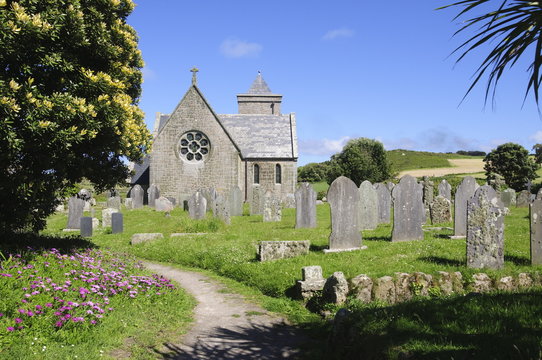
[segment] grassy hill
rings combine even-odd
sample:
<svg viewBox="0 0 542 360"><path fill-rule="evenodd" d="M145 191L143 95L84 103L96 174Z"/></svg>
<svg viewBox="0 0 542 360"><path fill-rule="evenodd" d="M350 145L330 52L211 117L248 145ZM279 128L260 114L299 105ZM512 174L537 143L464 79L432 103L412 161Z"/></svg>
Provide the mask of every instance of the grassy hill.
<svg viewBox="0 0 542 360"><path fill-rule="evenodd" d="M452 167L448 160L449 159L462 159L483 158L481 157L477 157L446 153L439 153L416 151L398 149L396 150L387 151L388 158L392 164L393 170L399 172L406 170L422 169L427 168Z"/></svg>

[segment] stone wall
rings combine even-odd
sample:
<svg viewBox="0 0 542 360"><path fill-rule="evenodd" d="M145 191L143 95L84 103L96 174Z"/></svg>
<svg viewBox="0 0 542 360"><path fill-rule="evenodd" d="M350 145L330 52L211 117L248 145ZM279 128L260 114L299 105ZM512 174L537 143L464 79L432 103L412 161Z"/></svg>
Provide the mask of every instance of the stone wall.
<svg viewBox="0 0 542 360"><path fill-rule="evenodd" d="M287 194L294 194L297 181L297 163L294 161L284 161L262 160L256 161L247 161L247 170L248 174L247 179L247 200L252 199L252 187L254 183L254 165L257 164L260 169L259 185L262 187L262 191L263 195L267 191L271 191L280 196L281 200L285 200ZM281 166L282 178L281 184L275 183L276 177L275 171L277 164Z"/></svg>

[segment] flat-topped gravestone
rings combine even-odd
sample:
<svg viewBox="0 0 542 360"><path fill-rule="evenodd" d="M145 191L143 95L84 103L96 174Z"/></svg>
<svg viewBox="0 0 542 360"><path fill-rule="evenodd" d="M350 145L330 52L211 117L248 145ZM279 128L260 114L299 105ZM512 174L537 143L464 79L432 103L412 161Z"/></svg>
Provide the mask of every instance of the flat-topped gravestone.
<svg viewBox="0 0 542 360"><path fill-rule="evenodd" d="M81 237L91 237L93 233L93 218L91 217L81 217L80 220L80 233Z"/></svg>
<svg viewBox="0 0 542 360"><path fill-rule="evenodd" d="M171 200L165 197L160 197L154 200L154 207L156 211L165 212L170 212L174 209L174 205Z"/></svg>
<svg viewBox="0 0 542 360"><path fill-rule="evenodd" d="M378 183L374 185L374 187L377 194L378 202L378 224L386 223L390 223L391 215L391 208L392 202L391 197L391 193L386 185L382 183Z"/></svg>
<svg viewBox="0 0 542 360"><path fill-rule="evenodd" d="M467 229L467 267L474 268L484 268L499 269L504 266L504 240L503 236L504 232L503 209L504 207L495 190L490 185L484 185L477 190L474 195L468 202Z"/></svg>
<svg viewBox="0 0 542 360"><path fill-rule="evenodd" d="M204 219L207 209L207 199L201 194L202 193L198 191L190 197L188 201L188 208L189 216L193 219L199 220L200 219Z"/></svg>
<svg viewBox="0 0 542 360"><path fill-rule="evenodd" d="M433 201L431 205L430 210L431 220L432 224L438 224L452 221L451 212L451 203L448 199L443 196L439 195Z"/></svg>
<svg viewBox="0 0 542 360"><path fill-rule="evenodd" d="M225 223L229 225L231 224L230 211L230 205L222 195L218 194L215 199L214 208L213 212L214 216L218 218L224 222Z"/></svg>
<svg viewBox="0 0 542 360"><path fill-rule="evenodd" d="M108 198L106 204L107 208L117 209L119 212L121 209L121 200L120 196L116 195L118 196L113 196Z"/></svg>
<svg viewBox="0 0 542 360"><path fill-rule="evenodd" d="M230 189L229 197L228 198L229 204L229 208L230 216L242 216L243 214L243 200L242 193L241 189L237 186L235 186Z"/></svg>
<svg viewBox="0 0 542 360"><path fill-rule="evenodd" d="M123 232L123 214L119 212L115 212L117 213L112 213L111 218L111 223L112 233L114 234Z"/></svg>
<svg viewBox="0 0 542 360"><path fill-rule="evenodd" d="M112 214L118 212L118 210L113 208L107 208L102 210L102 226L105 227L111 227L112 219Z"/></svg>
<svg viewBox="0 0 542 360"><path fill-rule="evenodd" d="M164 237L162 233L137 233L132 235L130 243L132 245L140 244L141 243L159 239L163 239Z"/></svg>
<svg viewBox="0 0 542 360"><path fill-rule="evenodd" d="M444 179L439 183L438 188L438 194L449 200L450 202L452 201L451 190L451 185Z"/></svg>
<svg viewBox="0 0 542 360"><path fill-rule="evenodd" d="M423 219L425 216L425 210L422 198L422 187L417 183L416 178L409 175L404 175L399 182L394 188L392 193L394 204L394 216L392 236L391 242L402 241L423 240L424 236L422 228Z"/></svg>
<svg viewBox="0 0 542 360"><path fill-rule="evenodd" d="M369 181L365 180L360 184L359 191L360 203L359 218L359 222L360 230L371 230L375 229L378 225L378 199L377 192Z"/></svg>
<svg viewBox="0 0 542 360"><path fill-rule="evenodd" d="M530 205L530 256L532 265L542 265L542 198L537 197Z"/></svg>
<svg viewBox="0 0 542 360"><path fill-rule="evenodd" d="M301 241L260 241L258 244L258 254L259 260L263 262L266 261L281 259L290 258L302 255L305 255L309 253L310 245L310 240L303 240Z"/></svg>
<svg viewBox="0 0 542 360"><path fill-rule="evenodd" d="M501 192L501 201L503 202L504 206L509 208L516 205L516 193L514 189L510 188L506 189Z"/></svg>
<svg viewBox="0 0 542 360"><path fill-rule="evenodd" d="M527 190L523 190L517 195L516 206L517 207L528 207L531 199L531 193Z"/></svg>
<svg viewBox="0 0 542 360"><path fill-rule="evenodd" d="M250 215L262 215L263 213L263 200L264 194L262 193L263 191L260 185L253 185L252 190L252 196L250 204Z"/></svg>
<svg viewBox="0 0 542 360"><path fill-rule="evenodd" d="M271 192L267 191L264 197L263 220L265 222L276 222L281 221L282 215L282 207L280 198Z"/></svg>
<svg viewBox="0 0 542 360"><path fill-rule="evenodd" d="M467 202L474 194L478 185L474 177L470 176L466 176L462 181L456 190L454 206L454 237L465 237L467 232Z"/></svg>
<svg viewBox="0 0 542 360"><path fill-rule="evenodd" d="M81 199L76 196L72 196L68 201L68 222L66 228L69 229L80 229L80 219L83 215L83 211L85 204L85 200Z"/></svg>
<svg viewBox="0 0 542 360"><path fill-rule="evenodd" d="M331 232L329 240L329 251L344 251L365 248L367 247L362 245L362 240L361 233L359 229L359 191L355 183L351 180L342 176L333 181L327 193L327 201L329 202L331 211Z"/></svg>
<svg viewBox="0 0 542 360"><path fill-rule="evenodd" d="M148 206L152 208L155 208L156 204L156 199L160 198L160 187L154 184L151 184L148 189L147 194L148 192Z"/></svg>
<svg viewBox="0 0 542 360"><path fill-rule="evenodd" d="M295 228L316 228L316 201L317 195L310 183L304 182L298 188L295 193L296 217L296 221Z"/></svg>
<svg viewBox="0 0 542 360"><path fill-rule="evenodd" d="M134 209L138 209L143 207L144 197L144 189L138 184L137 184L132 187L132 189L130 193L130 197L132 200L132 208Z"/></svg>

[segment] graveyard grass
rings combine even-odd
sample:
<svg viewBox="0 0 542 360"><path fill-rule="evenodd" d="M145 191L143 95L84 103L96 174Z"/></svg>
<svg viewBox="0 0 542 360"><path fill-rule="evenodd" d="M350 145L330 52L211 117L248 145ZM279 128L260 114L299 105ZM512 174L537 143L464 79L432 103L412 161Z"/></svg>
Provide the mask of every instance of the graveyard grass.
<svg viewBox="0 0 542 360"><path fill-rule="evenodd" d="M284 209L282 222L263 223L261 216L232 217L232 226L226 226L209 215L207 219L198 221L189 220L186 212L176 208L169 217L148 208L125 212L125 234L110 234L107 229L97 231L92 239L97 246L120 252L128 252L140 258L175 264L180 267L201 269L227 279L232 289L243 293L269 310L285 314L292 321L315 331L315 336L323 336L326 325L305 309L299 301L292 300L295 281L300 279L302 266L320 265L326 278L336 271L342 271L348 279L364 273L372 277L419 271L433 275L440 271L461 271L465 279L480 271L465 268L465 239L448 239L453 231L445 229L425 232L425 239L421 241L390 243L392 225L380 225L377 229L363 232L363 244L368 246L367 250L342 253L323 254L322 250L327 247L330 228L329 205L323 204L317 207L318 227L314 229L294 229L295 209ZM419 299L395 306L357 304L353 300L349 306L354 315L355 328L362 338L371 339L360 344L371 344L366 358L396 358L406 354L413 354L419 357L461 358L464 354L484 349L487 358L513 358L520 354L528 358L539 355L532 352L540 348L542 326L539 303L542 299L542 290L537 289L516 295L506 294L484 295L475 297L455 296L439 299ZM483 270L492 278L524 272L540 272L542 268L530 266L528 208L514 208L505 219L505 267L501 270ZM311 252L306 256L263 263L256 260L256 243L262 240L307 240L311 240ZM163 232L164 239L131 246L129 242L132 234L142 232ZM59 235L66 222L66 214L57 214L49 219L46 233ZM174 238L169 238L170 233L203 233ZM495 334L502 334L498 338L499 346L491 347ZM452 222L438 225L452 228ZM338 310L332 306L326 306L330 310Z"/></svg>

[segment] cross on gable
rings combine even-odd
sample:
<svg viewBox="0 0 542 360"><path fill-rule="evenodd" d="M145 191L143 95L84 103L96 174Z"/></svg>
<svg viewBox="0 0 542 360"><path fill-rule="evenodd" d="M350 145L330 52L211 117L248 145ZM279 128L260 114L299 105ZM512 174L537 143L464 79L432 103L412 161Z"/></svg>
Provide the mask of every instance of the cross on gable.
<svg viewBox="0 0 542 360"><path fill-rule="evenodd" d="M194 67L190 70L192 73L192 84L195 85L197 84L197 73L199 70L198 68Z"/></svg>

